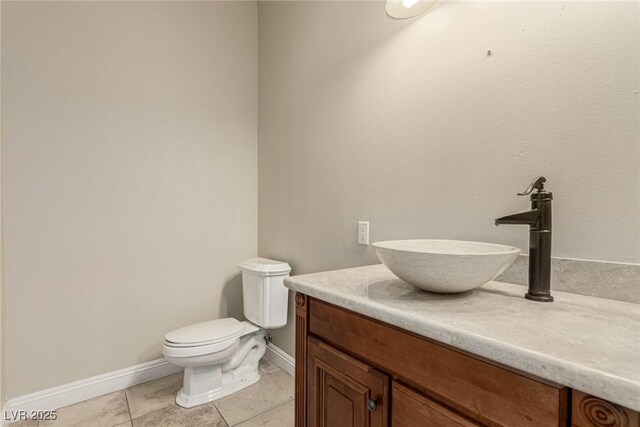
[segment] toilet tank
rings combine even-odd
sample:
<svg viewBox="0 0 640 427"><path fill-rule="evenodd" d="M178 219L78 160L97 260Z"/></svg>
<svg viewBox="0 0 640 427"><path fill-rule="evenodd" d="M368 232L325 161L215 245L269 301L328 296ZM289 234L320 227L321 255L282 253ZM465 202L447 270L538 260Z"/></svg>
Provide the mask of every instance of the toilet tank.
<svg viewBox="0 0 640 427"><path fill-rule="evenodd" d="M246 319L258 326L267 329L274 329L284 327L287 322L288 290L284 285L284 279L289 276L291 269L287 263L263 258L249 258L237 264L242 273L243 305Z"/></svg>

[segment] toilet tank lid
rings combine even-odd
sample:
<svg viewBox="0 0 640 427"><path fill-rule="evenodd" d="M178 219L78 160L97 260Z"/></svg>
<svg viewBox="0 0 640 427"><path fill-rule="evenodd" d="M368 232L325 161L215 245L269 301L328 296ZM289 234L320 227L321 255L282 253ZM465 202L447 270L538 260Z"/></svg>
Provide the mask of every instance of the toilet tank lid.
<svg viewBox="0 0 640 427"><path fill-rule="evenodd" d="M199 344L220 342L240 336L244 328L243 324L234 318L223 318L194 324L174 330L166 334L165 338L168 343L179 344Z"/></svg>
<svg viewBox="0 0 640 427"><path fill-rule="evenodd" d="M288 263L264 258L257 257L255 258L246 259L237 264L240 270L254 273L255 274L267 276L276 275L287 274L292 270Z"/></svg>

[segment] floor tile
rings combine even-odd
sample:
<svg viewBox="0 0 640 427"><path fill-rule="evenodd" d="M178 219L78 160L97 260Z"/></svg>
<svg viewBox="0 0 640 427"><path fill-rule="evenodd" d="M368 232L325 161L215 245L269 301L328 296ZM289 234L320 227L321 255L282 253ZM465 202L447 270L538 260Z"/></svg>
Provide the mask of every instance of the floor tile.
<svg viewBox="0 0 640 427"><path fill-rule="evenodd" d="M114 427L132 427L132 422L130 421L125 422L127 423L120 424Z"/></svg>
<svg viewBox="0 0 640 427"><path fill-rule="evenodd" d="M126 394L132 418L137 418L141 416L158 410L174 404L176 395L182 386L183 374L179 373L152 381L137 385L126 390Z"/></svg>
<svg viewBox="0 0 640 427"><path fill-rule="evenodd" d="M9 426L12 427L37 427L38 425L38 420L23 420L25 421L21 421L10 423Z"/></svg>
<svg viewBox="0 0 640 427"><path fill-rule="evenodd" d="M268 374L279 370L281 368L279 368L271 362L264 358L262 358L259 363L259 369L261 373Z"/></svg>
<svg viewBox="0 0 640 427"><path fill-rule="evenodd" d="M283 404L292 399L287 391L276 384L268 375L264 375L258 383L216 401L215 403L222 416L230 426L238 424L246 420Z"/></svg>
<svg viewBox="0 0 640 427"><path fill-rule="evenodd" d="M109 394L62 408L58 410L58 416L57 420L40 421L39 427L84 427L88 426L95 427L112 427L126 422L130 420L126 397L124 391L119 391L114 393Z"/></svg>
<svg viewBox="0 0 640 427"><path fill-rule="evenodd" d="M238 425L237 427L294 427L295 413L295 405L293 401L291 401L283 405L279 406L264 413L248 420Z"/></svg>
<svg viewBox="0 0 640 427"><path fill-rule="evenodd" d="M267 375L270 379L274 381L279 387L285 391L288 396L292 399L294 398L295 390L294 379L286 372L278 368L277 370Z"/></svg>
<svg viewBox="0 0 640 427"><path fill-rule="evenodd" d="M226 427L227 425L220 415L213 403L209 403L188 409L182 408L174 404L163 409L148 414L133 420L133 427L156 427L161 426L174 427Z"/></svg>

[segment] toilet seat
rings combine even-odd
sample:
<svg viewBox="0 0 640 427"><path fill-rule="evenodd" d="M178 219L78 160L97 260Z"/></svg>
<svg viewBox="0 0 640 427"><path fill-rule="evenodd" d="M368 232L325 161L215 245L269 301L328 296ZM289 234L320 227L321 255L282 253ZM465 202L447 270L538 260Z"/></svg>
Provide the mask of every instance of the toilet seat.
<svg viewBox="0 0 640 427"><path fill-rule="evenodd" d="M185 357L190 357L221 352L231 347L238 342L239 337L245 332L245 325L234 318L224 318L190 325L173 331L166 335L164 344L163 353L167 356L180 358Z"/></svg>
<svg viewBox="0 0 640 427"><path fill-rule="evenodd" d="M232 341L244 333L244 325L235 318L224 318L215 320L202 322L194 324L169 332L165 337L165 344L172 347L189 347L202 346Z"/></svg>
<svg viewBox="0 0 640 427"><path fill-rule="evenodd" d="M238 336L235 338L213 344L203 345L197 345L189 347L175 347L170 345L170 343L165 343L162 351L165 356L176 358L187 358L196 356L211 355L222 352L232 347L237 345L240 340Z"/></svg>

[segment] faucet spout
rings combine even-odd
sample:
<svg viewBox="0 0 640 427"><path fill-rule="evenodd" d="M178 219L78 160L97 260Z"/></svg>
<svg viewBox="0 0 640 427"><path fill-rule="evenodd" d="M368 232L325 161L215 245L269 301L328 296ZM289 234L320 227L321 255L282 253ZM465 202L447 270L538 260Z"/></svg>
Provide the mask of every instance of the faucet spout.
<svg viewBox="0 0 640 427"><path fill-rule="evenodd" d="M497 226L503 224L514 224L534 226L540 219L541 211L537 209L532 210L516 214L514 214L495 219L495 225Z"/></svg>
<svg viewBox="0 0 640 427"><path fill-rule="evenodd" d="M552 218L551 204L553 197L551 193L544 189L545 177L536 177L527 189L518 195L530 195L531 203L531 210L495 219L495 225L507 224L522 225L529 225L529 287L525 297L530 300L542 302L549 302L553 301L550 291Z"/></svg>

